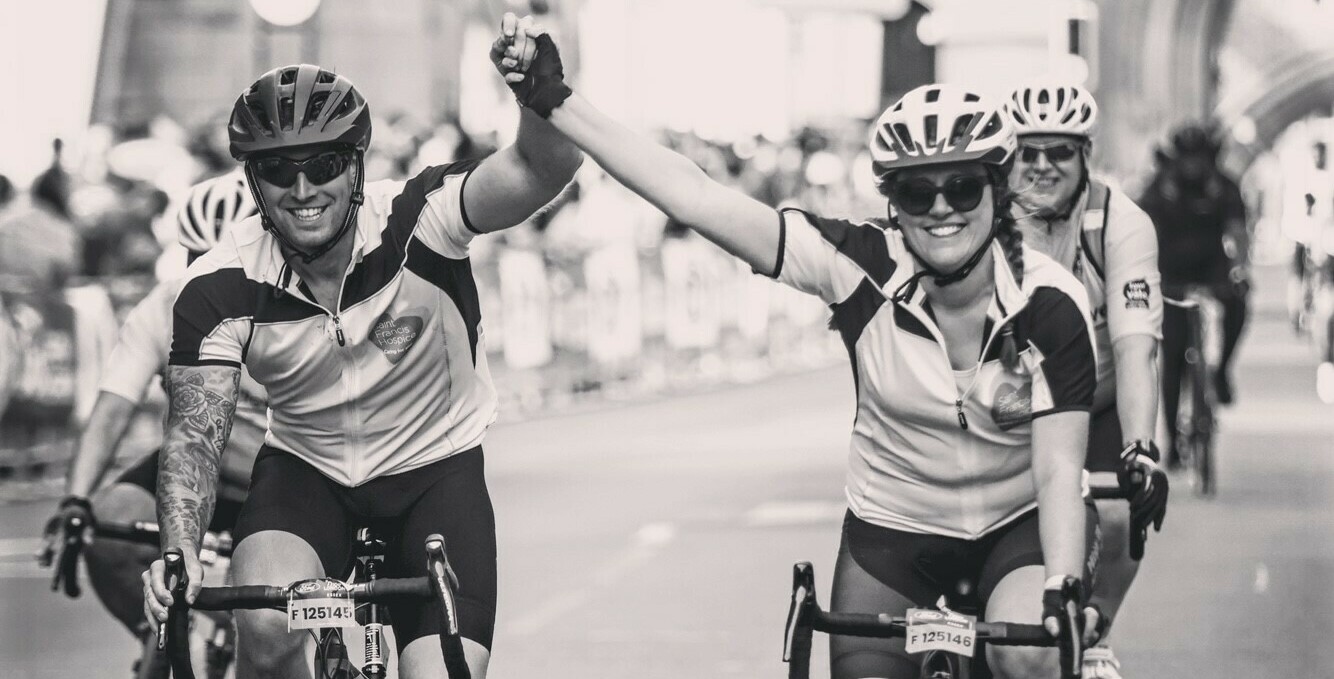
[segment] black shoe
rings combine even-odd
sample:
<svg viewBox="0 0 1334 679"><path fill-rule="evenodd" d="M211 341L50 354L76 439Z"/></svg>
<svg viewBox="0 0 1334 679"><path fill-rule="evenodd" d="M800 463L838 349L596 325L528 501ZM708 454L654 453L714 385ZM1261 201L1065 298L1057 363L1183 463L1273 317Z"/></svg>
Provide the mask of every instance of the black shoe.
<svg viewBox="0 0 1334 679"><path fill-rule="evenodd" d="M1233 401L1233 395L1232 386L1227 375L1220 371L1215 374L1215 393L1217 402L1222 405L1230 405Z"/></svg>

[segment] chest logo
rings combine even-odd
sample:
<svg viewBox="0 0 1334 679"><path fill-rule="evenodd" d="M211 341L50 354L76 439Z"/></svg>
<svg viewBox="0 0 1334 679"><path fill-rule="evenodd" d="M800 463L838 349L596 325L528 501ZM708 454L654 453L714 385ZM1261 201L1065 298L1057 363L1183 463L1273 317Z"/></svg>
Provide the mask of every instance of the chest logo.
<svg viewBox="0 0 1334 679"><path fill-rule="evenodd" d="M1000 429L1007 431L1030 421L1032 414L1032 388L1031 381L1025 380L1022 384L1016 385L1009 382L1001 382L996 388L991 409L991 415L994 421Z"/></svg>
<svg viewBox="0 0 1334 679"><path fill-rule="evenodd" d="M419 337L424 324L423 318L416 316L407 316L397 319L390 317L387 313L381 315L375 322L370 334L370 341L383 352L391 363L396 365L410 349Z"/></svg>

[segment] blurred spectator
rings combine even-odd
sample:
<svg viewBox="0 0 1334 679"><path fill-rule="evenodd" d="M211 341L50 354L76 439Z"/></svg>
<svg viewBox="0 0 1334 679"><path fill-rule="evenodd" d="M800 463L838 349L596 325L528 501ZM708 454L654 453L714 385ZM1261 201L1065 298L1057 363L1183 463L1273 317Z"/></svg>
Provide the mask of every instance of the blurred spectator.
<svg viewBox="0 0 1334 679"><path fill-rule="evenodd" d="M145 182L116 179L108 183L116 190L116 202L93 219L84 232L84 246L82 262L82 273L92 276L139 274L146 275L153 272L160 250L151 225L165 210L169 201L165 192Z"/></svg>
<svg viewBox="0 0 1334 679"><path fill-rule="evenodd" d="M58 138L53 141L53 158L51 166L41 173L34 182L32 189L33 198L41 203L43 207L66 219L70 217L69 206L69 199L71 188L69 175L62 165L63 141Z"/></svg>
<svg viewBox="0 0 1334 679"><path fill-rule="evenodd" d="M9 179L0 173L0 209L3 209L13 198L13 186Z"/></svg>

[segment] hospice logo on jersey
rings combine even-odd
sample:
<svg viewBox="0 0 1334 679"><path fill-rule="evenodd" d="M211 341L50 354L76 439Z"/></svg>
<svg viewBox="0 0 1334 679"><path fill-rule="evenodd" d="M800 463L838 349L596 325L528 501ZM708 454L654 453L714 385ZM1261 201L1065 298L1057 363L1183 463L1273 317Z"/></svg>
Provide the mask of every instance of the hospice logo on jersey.
<svg viewBox="0 0 1334 679"><path fill-rule="evenodd" d="M373 344L382 351L391 363L397 364L416 341L425 323L421 317L411 315L398 318L394 318L385 313L377 319L370 333L370 339Z"/></svg>
<svg viewBox="0 0 1334 679"><path fill-rule="evenodd" d="M1146 309L1149 307L1150 287L1146 280L1142 279L1136 279L1126 283L1123 290L1125 298L1125 308L1129 309L1136 308Z"/></svg>

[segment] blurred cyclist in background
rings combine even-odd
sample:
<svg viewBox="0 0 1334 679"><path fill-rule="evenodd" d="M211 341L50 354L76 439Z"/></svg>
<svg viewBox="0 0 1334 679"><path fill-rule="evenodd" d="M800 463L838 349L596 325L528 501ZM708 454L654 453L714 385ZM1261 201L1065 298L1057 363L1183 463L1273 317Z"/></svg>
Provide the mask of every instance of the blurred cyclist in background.
<svg viewBox="0 0 1334 679"><path fill-rule="evenodd" d="M100 390L72 460L63 499L46 528L49 548L58 545L71 518L81 517L86 525L95 525L97 518L119 523L154 520L159 452L151 453L122 473L111 485L98 489L114 460L114 455L153 377L164 375L170 350L173 304L183 281L171 280L159 283L126 317L117 342L101 376ZM265 437L268 396L246 372L242 374L233 432L223 455L219 500L209 528L215 531L232 530L249 485L251 467ZM134 633L145 631L140 573L160 554L158 548L105 537L92 541L85 551L89 577L94 590L108 610ZM234 224L255 214L255 208L240 172L206 180L191 188L174 216L180 244L188 250L191 261L212 249Z"/></svg>
<svg viewBox="0 0 1334 679"><path fill-rule="evenodd" d="M1158 402L1157 352L1161 334L1162 294L1158 269L1157 239L1152 221L1124 193L1090 176L1089 160L1099 107L1090 93L1078 85L1050 82L1029 84L1014 91L1006 106L1019 140L1010 186L1014 194L1013 214L1027 244L1056 260L1080 280L1088 294L1098 350L1098 384L1092 410L1086 469L1095 474L1094 483L1107 484L1098 474L1127 479L1135 471L1147 478L1128 506L1121 500L1098 501L1098 513L1103 532L1100 561L1093 598L1113 621L1140 564L1128 556L1129 530L1145 533L1151 525L1160 529L1166 511L1168 485L1165 473L1158 469L1159 452L1154 441ZM1119 679L1119 663L1106 645L1086 651L1084 679Z"/></svg>
<svg viewBox="0 0 1334 679"><path fill-rule="evenodd" d="M279 67L262 75L236 99L228 127L231 156L242 163L260 215L237 226L226 241L191 266L174 306L173 339L166 380L170 400L158 487L162 546L181 549L191 602L201 589L200 535L214 508L220 454L233 420L242 365L269 391L270 427L253 469L250 491L237 522L230 574L235 584L279 584L347 573L356 529L374 522L388 549L385 576L425 577L424 540L435 532L444 536L459 587L458 616L467 663L477 679L486 676L496 612L496 525L484 471L483 441L497 414L497 394L487 363L479 297L469 254L474 237L520 224L557 195L573 178L583 154L532 111L521 112L514 143L484 158L425 168L407 181L364 181L373 121L369 104L348 78L312 64ZM237 611L237 677L309 677L310 635L289 630L286 614L269 611ZM389 603L403 679L444 676L437 615L427 602ZM534 55L530 23L509 16L491 54L499 70L499 54L509 48L524 64ZM163 622L171 599L160 558L143 575L146 613Z"/></svg>
<svg viewBox="0 0 1334 679"><path fill-rule="evenodd" d="M957 596L960 582L968 581L988 618L1046 624L1055 635L1061 585L1089 582L1097 533L1095 511L1080 500L1080 482L1097 370L1085 294L1079 282L1052 260L1025 247L1007 215L1014 132L1002 110L978 94L954 86L928 85L909 92L875 121L870 141L877 184L888 200L889 226L828 219L797 209L776 210L711 179L692 161L627 130L568 89L556 45L543 34L530 68L508 53L501 63L521 105L548 119L612 175L684 226L689 226L762 273L827 302L852 360L857 403L846 489L848 505L832 593L832 610L903 615L909 606L933 606L940 595ZM900 641L831 637L832 677L916 678L921 668ZM1055 650L992 646L986 650L993 670L1002 677L1056 676ZM1096 637L1099 615L1081 601L1088 638Z"/></svg>
<svg viewBox="0 0 1334 679"><path fill-rule="evenodd" d="M1156 225L1159 247L1159 264L1165 295L1180 299L1188 286L1206 286L1222 305L1223 346L1214 382L1219 403L1230 404L1234 396L1230 374L1231 362L1245 326L1248 311L1250 243L1246 209L1239 187L1218 166L1221 143L1211 128L1191 122L1174 131L1169 147L1159 154L1158 171L1138 203ZM1175 431L1187 337L1187 313L1170 305L1163 314L1163 403L1169 429ZM1174 467L1180 464L1174 435L1168 438L1167 464Z"/></svg>

